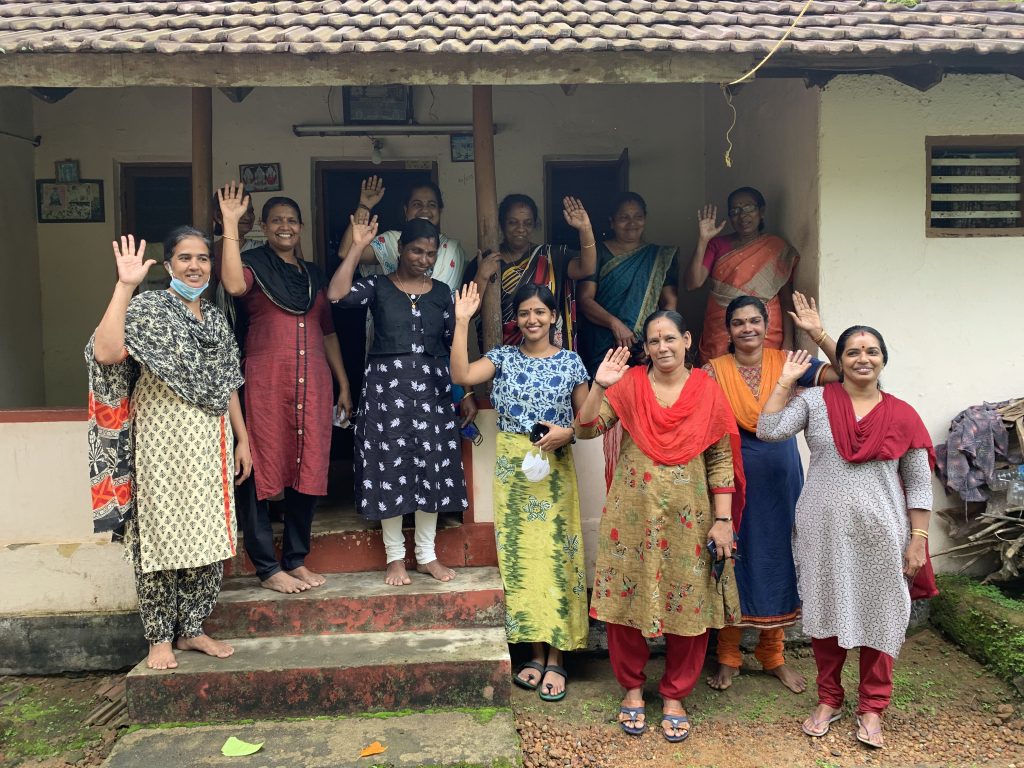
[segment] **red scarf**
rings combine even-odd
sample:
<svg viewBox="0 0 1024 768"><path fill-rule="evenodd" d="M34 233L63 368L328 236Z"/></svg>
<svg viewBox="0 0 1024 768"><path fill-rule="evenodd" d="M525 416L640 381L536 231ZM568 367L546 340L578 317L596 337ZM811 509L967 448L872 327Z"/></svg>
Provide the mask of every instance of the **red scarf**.
<svg viewBox="0 0 1024 768"><path fill-rule="evenodd" d="M745 484L738 427L728 402L719 386L701 370L692 370L676 402L669 408L662 407L657 401L645 367L638 366L630 369L620 381L607 390L606 395L627 432L644 454L662 466L684 466L728 433L732 452L735 490L732 496L732 518L734 530L738 534L745 495Z"/></svg>
<svg viewBox="0 0 1024 768"><path fill-rule="evenodd" d="M863 463L879 460L897 460L911 449L926 448L930 467L934 468L935 456L931 438L918 414L909 404L884 392L881 401L869 414L858 421L854 412L851 400L841 383L835 382L824 385L823 396L837 450L844 460L851 463ZM933 598L938 592L926 542L926 561L911 585L911 599Z"/></svg>

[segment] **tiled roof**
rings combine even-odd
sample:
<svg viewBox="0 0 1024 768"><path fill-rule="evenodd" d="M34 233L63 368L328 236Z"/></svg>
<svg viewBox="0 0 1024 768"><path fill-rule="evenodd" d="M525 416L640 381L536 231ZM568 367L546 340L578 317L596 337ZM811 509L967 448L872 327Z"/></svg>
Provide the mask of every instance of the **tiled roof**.
<svg viewBox="0 0 1024 768"><path fill-rule="evenodd" d="M337 0L293 2L21 2L0 0L0 47L4 53L131 52L170 53L249 53L268 52L302 54L359 52L480 53L484 54L592 51L658 51L704 53L765 54L777 42L803 7L804 2L679 2L672 0ZM814 2L778 52L791 58L827 54L1024 54L1024 2L983 2L921 2L914 6L879 2Z"/></svg>

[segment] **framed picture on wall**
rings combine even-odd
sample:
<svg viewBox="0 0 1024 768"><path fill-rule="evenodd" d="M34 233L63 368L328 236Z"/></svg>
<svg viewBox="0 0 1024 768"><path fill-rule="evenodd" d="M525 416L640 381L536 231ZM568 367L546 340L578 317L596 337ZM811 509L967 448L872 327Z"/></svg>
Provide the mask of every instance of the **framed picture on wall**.
<svg viewBox="0 0 1024 768"><path fill-rule="evenodd" d="M475 157L474 152L473 134L452 134L450 137L451 162L473 162Z"/></svg>
<svg viewBox="0 0 1024 768"><path fill-rule="evenodd" d="M342 86L342 100L344 123L351 125L382 124L407 124L412 122L413 115L412 98L412 87L405 85L389 85L385 86Z"/></svg>
<svg viewBox="0 0 1024 768"><path fill-rule="evenodd" d="M55 180L64 183L78 183L80 179L79 172L79 161L71 159L60 160L55 162Z"/></svg>
<svg viewBox="0 0 1024 768"><path fill-rule="evenodd" d="M280 163L258 163L239 166L239 177L245 187L245 192L268 192L281 191L283 187L281 173Z"/></svg>
<svg viewBox="0 0 1024 768"><path fill-rule="evenodd" d="M75 183L66 183L53 179L37 180L37 222L42 223L88 223L105 221L103 181L83 179Z"/></svg>

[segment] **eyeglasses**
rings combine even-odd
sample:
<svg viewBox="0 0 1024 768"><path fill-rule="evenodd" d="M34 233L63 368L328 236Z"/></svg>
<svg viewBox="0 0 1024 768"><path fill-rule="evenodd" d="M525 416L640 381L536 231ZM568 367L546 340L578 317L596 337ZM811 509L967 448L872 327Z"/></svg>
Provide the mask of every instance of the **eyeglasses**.
<svg viewBox="0 0 1024 768"><path fill-rule="evenodd" d="M729 216L737 216L741 214L748 214L756 211L760 208L754 204L748 204L746 205L730 208L728 212Z"/></svg>

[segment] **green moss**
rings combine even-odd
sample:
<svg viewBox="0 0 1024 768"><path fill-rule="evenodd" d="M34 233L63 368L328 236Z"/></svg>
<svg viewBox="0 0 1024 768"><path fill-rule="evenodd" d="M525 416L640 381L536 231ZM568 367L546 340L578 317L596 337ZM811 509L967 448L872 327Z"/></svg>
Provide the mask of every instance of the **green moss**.
<svg viewBox="0 0 1024 768"><path fill-rule="evenodd" d="M940 595L932 600L931 619L936 626L959 645L964 651L987 667L1000 678L1010 681L1024 673L1024 603L1005 596L994 587L980 584L964 577L941 575L937 578Z"/></svg>

